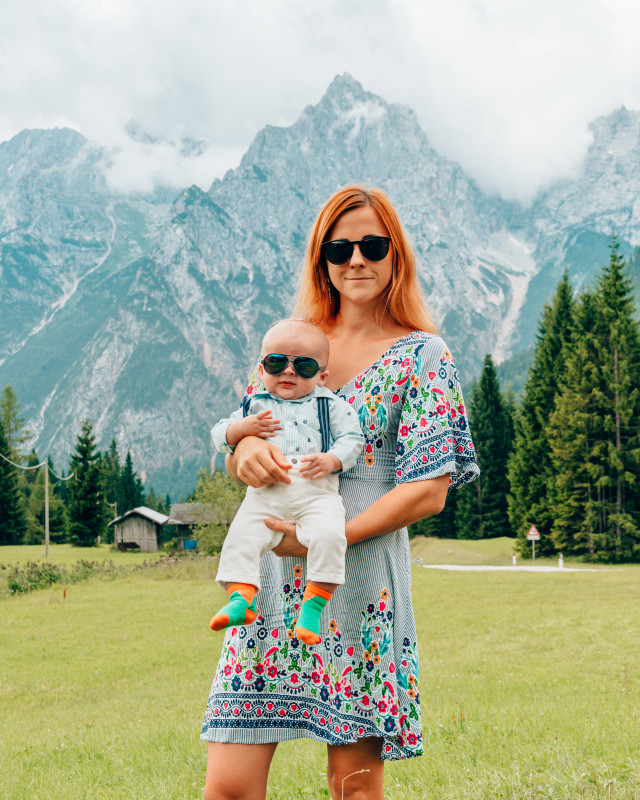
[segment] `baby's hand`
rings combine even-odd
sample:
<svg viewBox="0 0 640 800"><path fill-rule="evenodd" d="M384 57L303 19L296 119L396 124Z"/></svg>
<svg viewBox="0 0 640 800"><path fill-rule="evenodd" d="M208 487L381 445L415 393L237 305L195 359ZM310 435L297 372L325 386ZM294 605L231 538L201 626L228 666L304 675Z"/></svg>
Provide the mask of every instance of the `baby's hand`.
<svg viewBox="0 0 640 800"><path fill-rule="evenodd" d="M328 453L317 453L305 456L301 460L304 464L300 469L300 473L303 477L311 480L315 480L326 476L331 473L342 469L342 463L335 455Z"/></svg>
<svg viewBox="0 0 640 800"><path fill-rule="evenodd" d="M263 438L268 438L274 436L276 431L281 429L280 420L272 419L271 415L272 411L266 410L255 414L246 416L243 421L244 435L247 436L253 435Z"/></svg>

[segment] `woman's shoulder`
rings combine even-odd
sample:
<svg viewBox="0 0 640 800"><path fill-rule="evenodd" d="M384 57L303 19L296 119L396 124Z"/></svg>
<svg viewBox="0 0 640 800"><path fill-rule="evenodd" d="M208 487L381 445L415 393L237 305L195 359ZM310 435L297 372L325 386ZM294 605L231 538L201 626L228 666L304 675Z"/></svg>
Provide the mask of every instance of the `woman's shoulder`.
<svg viewBox="0 0 640 800"><path fill-rule="evenodd" d="M415 330L408 333L399 340L396 344L401 347L409 347L413 349L425 349L442 352L447 349L445 342L439 334L422 330Z"/></svg>

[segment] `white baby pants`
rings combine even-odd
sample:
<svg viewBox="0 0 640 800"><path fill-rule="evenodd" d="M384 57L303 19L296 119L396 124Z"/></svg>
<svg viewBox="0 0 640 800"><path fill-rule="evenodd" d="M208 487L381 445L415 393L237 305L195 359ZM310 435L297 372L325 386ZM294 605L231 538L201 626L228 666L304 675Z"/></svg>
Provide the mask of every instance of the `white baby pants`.
<svg viewBox="0 0 640 800"><path fill-rule="evenodd" d="M345 579L345 557L346 547L344 506L338 491L338 474L332 474L317 480L304 479L299 473L299 462L290 459L294 466L287 472L291 480L291 485L279 483L256 489L250 487L231 525L223 545L216 579L220 585L231 582L249 583L260 589L260 576L259 563L261 556L278 545L284 534L266 528L265 518L273 517L296 523L297 540L308 548L307 565L307 578L315 582L343 584Z"/></svg>

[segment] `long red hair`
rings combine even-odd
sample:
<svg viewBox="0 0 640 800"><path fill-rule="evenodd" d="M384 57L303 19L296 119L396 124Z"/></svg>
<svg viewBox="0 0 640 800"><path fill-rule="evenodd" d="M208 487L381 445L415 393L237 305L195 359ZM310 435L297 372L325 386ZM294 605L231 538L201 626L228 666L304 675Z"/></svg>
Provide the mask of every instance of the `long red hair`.
<svg viewBox="0 0 640 800"><path fill-rule="evenodd" d="M298 317L307 319L322 328L330 328L335 320L340 307L340 295L329 281L327 266L321 251L321 244L330 238L331 229L342 215L353 209L365 206L371 207L377 214L391 237L392 263L392 277L378 306L379 322L387 320L403 327L437 333L437 329L426 307L423 295L417 276L414 253L394 207L385 193L377 188L369 189L359 186L347 186L340 190L329 199L320 212L311 230L307 246L294 313Z"/></svg>

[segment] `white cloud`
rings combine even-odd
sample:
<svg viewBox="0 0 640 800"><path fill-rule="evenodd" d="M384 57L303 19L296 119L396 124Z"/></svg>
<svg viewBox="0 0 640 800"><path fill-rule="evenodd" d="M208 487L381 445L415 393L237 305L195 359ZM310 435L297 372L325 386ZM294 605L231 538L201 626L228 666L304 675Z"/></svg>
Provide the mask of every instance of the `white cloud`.
<svg viewBox="0 0 640 800"><path fill-rule="evenodd" d="M459 162L485 188L527 200L539 186L576 169L589 143L588 121L621 105L640 109L640 78L635 54L640 31L640 7L625 0L448 0L444 2L413 0L234 0L171 0L11 0L0 9L0 139L6 139L24 128L65 124L120 152L111 177L121 188L147 187L158 179L177 186L195 182L204 187L235 164L257 131L266 124L291 124L305 105L316 103L335 74L349 70L367 89L414 107L436 150ZM128 138L124 128L132 121L163 143L144 147ZM180 153L179 135L205 140L209 145L200 156Z"/></svg>
<svg viewBox="0 0 640 800"><path fill-rule="evenodd" d="M204 190L208 189L214 177L223 175L227 169L237 166L245 150L240 147L223 148L211 144L194 153L185 153L178 141L147 143L130 140L123 142L109 157L105 164L105 172L108 182L114 190L127 194L131 192L151 193L158 185L178 189L195 184Z"/></svg>
<svg viewBox="0 0 640 800"><path fill-rule="evenodd" d="M630 3L623 0L572 0L562 3L551 0L488 0L484 2L453 0L437 5L399 0L413 40L409 49L417 65L406 88L406 102L421 89L424 101L416 109L436 148L457 160L487 188L527 200L539 186L577 169L590 142L587 126L593 118L624 104L640 108L640 75L637 69L637 36L640 31L640 12ZM619 33L620 26L627 27L625 43Z"/></svg>

